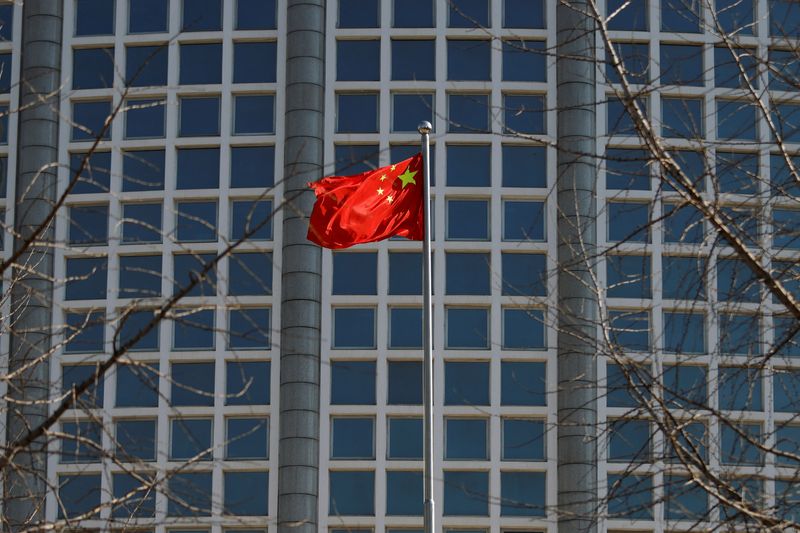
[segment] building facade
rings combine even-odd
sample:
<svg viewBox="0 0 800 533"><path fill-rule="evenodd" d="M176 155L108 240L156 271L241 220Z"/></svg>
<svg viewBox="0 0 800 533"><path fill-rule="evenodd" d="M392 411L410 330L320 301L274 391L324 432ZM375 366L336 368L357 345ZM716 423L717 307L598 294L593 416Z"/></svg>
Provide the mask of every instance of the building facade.
<svg viewBox="0 0 800 533"><path fill-rule="evenodd" d="M299 133L290 122L303 103L287 104L289 28L287 0L65 0L62 13L57 149L57 195L67 195L53 227L52 357L48 358L53 405L152 318L154 309L198 277L201 267L239 239L245 239L182 298L171 316L135 342L131 350L52 427L67 437L49 439L45 474L48 484L42 521L74 517L88 530L277 532L282 491L291 492L292 474L281 475L281 439L292 437L291 423L282 428L282 384L292 380L280 357L295 341L281 334L287 269L315 264L315 257L286 256L286 187L294 164L285 145ZM447 533L558 531L558 374L559 272L557 7L543 0L334 0L323 7L324 56L307 54L324 64L320 113L321 175L356 173L407 158L419 150L418 122L432 122L436 489L437 521ZM733 414L736 427L775 446L799 436L792 399L777 401L794 365L794 346L754 374L745 369L753 354L774 345L793 320L741 270L731 249L710 236L713 229L682 207L679 195L664 188L614 90L621 87L597 37L595 94L597 287L615 340L650 375L681 397ZM302 531L410 533L422 528L421 243L393 239L340 252L322 251L318 271L318 330L318 413L309 407L319 446L306 471L317 484L316 511ZM787 40L800 26L800 9L787 1L694 2L634 0L607 24L649 117L709 198L719 194L733 218L767 208L770 222L745 230L768 265L796 259L796 196L774 192L787 172L765 117L756 111L721 35L735 34L737 45L753 53L752 84L772 90L788 144L800 142L795 80L781 80L760 57L794 68ZM597 531L665 531L710 530L730 512L694 493L674 492L684 474L628 392L617 366L598 347L596 409ZM18 186L23 19L26 3L0 3L0 111L4 111L0 151L5 175L0 214L13 229ZM691 422L714 470L736 478L769 507L778 505L795 471L768 453L748 455L729 427L703 414ZM0 243L7 258L15 248L10 228ZM621 1L598 2L602 14L614 14ZM2 336L0 351L10 353L9 335ZM69 184L92 151L79 181Z"/></svg>

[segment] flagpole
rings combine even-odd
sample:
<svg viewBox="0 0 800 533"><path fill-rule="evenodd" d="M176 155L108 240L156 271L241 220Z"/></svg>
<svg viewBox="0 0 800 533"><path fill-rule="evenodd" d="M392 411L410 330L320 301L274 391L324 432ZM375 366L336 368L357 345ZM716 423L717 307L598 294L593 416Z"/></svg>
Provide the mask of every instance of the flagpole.
<svg viewBox="0 0 800 533"><path fill-rule="evenodd" d="M424 533L435 533L435 515L434 492L433 463L434 448L433 433L433 369L432 342L433 312L431 303L432 287L430 199L430 145L429 134L432 129L431 122L423 121L418 125L418 130L421 135L421 146L423 166L423 194L424 234L422 255L423 267L423 340L424 353L423 368L424 439L423 447L424 453Z"/></svg>

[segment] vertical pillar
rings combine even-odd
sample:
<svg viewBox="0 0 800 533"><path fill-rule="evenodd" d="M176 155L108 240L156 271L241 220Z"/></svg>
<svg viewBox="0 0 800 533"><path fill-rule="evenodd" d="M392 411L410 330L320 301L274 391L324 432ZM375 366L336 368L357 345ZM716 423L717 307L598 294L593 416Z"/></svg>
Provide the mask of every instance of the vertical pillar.
<svg viewBox="0 0 800 533"><path fill-rule="evenodd" d="M278 510L278 533L317 533L318 510L320 342L321 298L321 249L306 239L308 219L316 196L305 184L321 177L323 165L324 89L325 59L325 0L288 0L286 48L286 104L284 162L284 198L289 204L283 208L281 331Z"/></svg>
<svg viewBox="0 0 800 533"><path fill-rule="evenodd" d="M590 533L597 530L597 439L596 434L597 410L596 344L597 340L597 294L594 289L593 275L596 244L596 134L595 29L586 0L566 0L557 5L557 94L558 122L557 142L558 319L558 526L559 533Z"/></svg>
<svg viewBox="0 0 800 533"><path fill-rule="evenodd" d="M57 195L59 100L63 3L59 0L25 0L22 7L21 71L19 89L18 145L14 228L18 234L14 244L15 250L43 224L54 204ZM17 369L47 354L51 348L53 252L54 229L51 224L37 239L43 244L30 247L17 261L26 268L14 268L11 289L11 312L14 319L10 341L9 368ZM44 506L46 491L46 439L39 439L16 456L11 467L6 469L4 480L4 503L5 527L13 531L44 519ZM49 370L50 358L31 366L9 384L9 400L7 416L7 440L12 442L43 421L48 415ZM14 404L13 399L29 402L41 401L33 404Z"/></svg>

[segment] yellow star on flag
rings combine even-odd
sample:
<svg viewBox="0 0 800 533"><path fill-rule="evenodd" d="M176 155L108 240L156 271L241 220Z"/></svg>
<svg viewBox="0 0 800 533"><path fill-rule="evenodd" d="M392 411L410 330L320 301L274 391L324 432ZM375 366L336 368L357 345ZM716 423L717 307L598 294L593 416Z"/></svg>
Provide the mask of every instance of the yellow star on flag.
<svg viewBox="0 0 800 533"><path fill-rule="evenodd" d="M378 188L377 190L377 194L380 195L382 195L384 191L383 188Z"/></svg>
<svg viewBox="0 0 800 533"><path fill-rule="evenodd" d="M390 203L390 205L393 201L394 200L392 195L389 195L387 198L388 203Z"/></svg>

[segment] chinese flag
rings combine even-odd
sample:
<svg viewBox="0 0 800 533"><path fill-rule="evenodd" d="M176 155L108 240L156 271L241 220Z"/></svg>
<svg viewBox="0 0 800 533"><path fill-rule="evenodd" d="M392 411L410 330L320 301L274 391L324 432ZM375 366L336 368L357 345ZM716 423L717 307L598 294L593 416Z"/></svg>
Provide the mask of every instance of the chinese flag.
<svg viewBox="0 0 800 533"><path fill-rule="evenodd" d="M330 176L309 184L316 194L316 201L311 214L307 238L323 247L335 249L347 248L356 244L378 241L394 236L400 236L413 240L424 240L423 209L423 174L421 153L413 157L393 165L351 176Z"/></svg>

